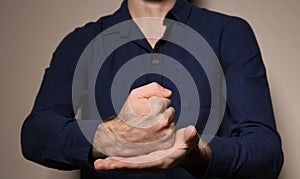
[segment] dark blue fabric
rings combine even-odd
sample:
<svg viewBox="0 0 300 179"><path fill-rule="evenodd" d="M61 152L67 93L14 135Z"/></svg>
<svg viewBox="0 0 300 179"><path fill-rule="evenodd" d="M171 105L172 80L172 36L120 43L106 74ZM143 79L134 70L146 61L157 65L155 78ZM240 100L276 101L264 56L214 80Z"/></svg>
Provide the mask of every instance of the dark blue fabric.
<svg viewBox="0 0 300 179"><path fill-rule="evenodd" d="M239 18L228 16L192 6L184 0L177 0L176 4L166 17L176 20L189 26L201 34L210 45L219 59L225 74L227 89L227 101L226 110L223 121L217 135L210 143L212 153L208 168L203 178L276 178L280 171L283 161L280 137L276 129L266 74L259 48L254 35L248 23ZM65 170L82 169L82 179L107 178L192 178L194 177L182 168L172 169L159 174L123 174L116 172L95 171L90 160L91 145L82 133L75 118L72 102L72 81L75 68L80 56L85 48L99 33L115 24L122 22L131 18L125 0L120 8L115 14L101 18L96 22L91 23L70 33L60 44L53 55L50 67L46 69L43 81L33 109L23 125L22 132L22 151L26 158L45 166ZM202 68L188 52L176 45L169 42L160 41L153 50L144 38L127 44L117 49L106 61L99 72L99 76L105 76L105 79L98 77L96 85L96 94L97 106L102 118L108 118L115 114L110 97L111 83L116 72L126 61L138 55L149 53L159 53L167 55L177 60L188 69L196 82L201 101L201 106L197 129L200 134L209 114L211 102L210 90L207 78ZM155 81L173 91L172 104L178 112L181 108L179 92L175 85L167 78L159 75L149 74L141 77L134 82L131 89ZM90 130L92 135L98 123L94 121L86 121L86 126L92 126ZM176 113L175 120L179 119Z"/></svg>

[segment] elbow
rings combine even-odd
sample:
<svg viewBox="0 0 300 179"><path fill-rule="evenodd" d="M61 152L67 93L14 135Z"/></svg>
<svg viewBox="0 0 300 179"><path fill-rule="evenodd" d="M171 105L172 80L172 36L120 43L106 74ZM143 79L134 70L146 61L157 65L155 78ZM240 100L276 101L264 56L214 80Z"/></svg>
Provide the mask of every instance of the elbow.
<svg viewBox="0 0 300 179"><path fill-rule="evenodd" d="M272 160L270 160L269 164L263 167L264 168L263 173L264 173L262 178L278 178L280 174L284 161L284 158L283 153L281 149L277 149L279 150L275 152L274 151Z"/></svg>
<svg viewBox="0 0 300 179"><path fill-rule="evenodd" d="M284 161L284 156L280 137L278 133L274 134L276 135L264 135L266 136L264 142L265 147L264 151L261 155L264 159L262 163L260 163L261 173L263 177L261 178L278 178L279 175L281 171Z"/></svg>
<svg viewBox="0 0 300 179"><path fill-rule="evenodd" d="M30 130L28 128L28 119L26 119L22 126L21 133L21 150L24 158L28 159L26 160L31 160L32 158L33 152L32 150L33 146L31 144L30 139L29 141L30 137Z"/></svg>
<svg viewBox="0 0 300 179"><path fill-rule="evenodd" d="M262 178L278 178L279 175L281 171L284 161L284 155L282 150L281 141L279 135L277 136L279 137L273 138L273 140L268 140L270 141L265 144L269 146L268 148L267 146L265 152L266 160L270 162L268 162L263 164L262 168L264 168L264 177Z"/></svg>
<svg viewBox="0 0 300 179"><path fill-rule="evenodd" d="M25 159L39 163L38 161L40 154L39 156L41 150L38 151L38 147L39 148L36 144L36 135L34 134L34 130L32 126L33 125L32 122L31 116L29 116L24 122L22 126L21 133L21 148L22 154Z"/></svg>
<svg viewBox="0 0 300 179"><path fill-rule="evenodd" d="M282 168L284 160L284 156L282 150L280 136L276 133L265 133L261 137L253 136L247 140L244 140L244 146L241 150L245 160L239 162L243 165L239 165L239 168L236 168L237 172L234 176L238 178L244 178L242 177L249 178L247 177L254 178L263 178L261 179L270 178L278 178Z"/></svg>
<svg viewBox="0 0 300 179"><path fill-rule="evenodd" d="M274 171L277 171L275 172L276 174L276 178L278 177L280 173L284 163L284 156L283 151L281 145L277 148L277 149L276 153L274 157Z"/></svg>
<svg viewBox="0 0 300 179"><path fill-rule="evenodd" d="M271 162L269 162L270 169L269 170L269 174L275 178L279 178L278 177L281 171L284 161L284 154L283 154L281 138L277 131L274 135L270 135L267 139L266 145L268 145L268 147L266 147L265 155L267 156L269 155L268 159L269 158ZM266 136L268 136L267 134Z"/></svg>
<svg viewBox="0 0 300 179"><path fill-rule="evenodd" d="M64 152L60 153L59 154L60 150L56 148L52 145L55 137L52 136L53 131L49 129L46 122L40 119L44 117L39 114L30 114L24 122L22 126L21 133L21 148L23 157L28 160L36 163L46 167L62 170L72 170L80 168L75 166L69 161L65 159Z"/></svg>

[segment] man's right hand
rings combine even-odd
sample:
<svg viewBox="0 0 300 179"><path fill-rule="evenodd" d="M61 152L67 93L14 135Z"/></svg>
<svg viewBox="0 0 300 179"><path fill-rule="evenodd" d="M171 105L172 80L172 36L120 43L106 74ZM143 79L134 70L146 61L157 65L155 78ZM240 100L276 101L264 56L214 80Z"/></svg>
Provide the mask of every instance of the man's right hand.
<svg viewBox="0 0 300 179"><path fill-rule="evenodd" d="M175 137L174 128L175 128L175 124L173 120L175 111L170 105L171 101L167 98L171 97L172 92L156 83L152 83L132 90L121 110L118 116L99 125L96 131L93 143L93 155L95 159L104 156L111 156L130 157L148 154L149 153L160 150L167 149L173 146Z"/></svg>

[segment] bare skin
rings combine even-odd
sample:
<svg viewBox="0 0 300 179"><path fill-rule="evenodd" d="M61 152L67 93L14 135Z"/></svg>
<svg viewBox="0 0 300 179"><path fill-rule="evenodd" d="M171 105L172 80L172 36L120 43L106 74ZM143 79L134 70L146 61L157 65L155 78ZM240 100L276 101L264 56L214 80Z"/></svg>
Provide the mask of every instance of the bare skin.
<svg viewBox="0 0 300 179"><path fill-rule="evenodd" d="M174 130L175 124L173 120L175 111L170 105L171 101L168 99L171 95L173 93L156 83L152 83L133 90L128 97L118 116L99 125L96 131L93 144L94 148L93 153L94 158L104 157L105 155L110 156L119 156L124 157L142 155L150 153L157 150L167 149L173 146L175 137ZM147 143L147 145L141 145Z"/></svg>
<svg viewBox="0 0 300 179"><path fill-rule="evenodd" d="M207 167L209 161L210 151L209 147L205 141L200 138L194 126L188 126L188 127L181 129L176 132L176 136L174 145L169 149L157 151L146 155L138 156L129 158L115 157L108 157L104 159L98 159L94 164L96 170L104 170L113 171L118 170L127 173L155 173L163 171L169 169L177 167L183 167L190 172L196 176L200 176L203 175ZM157 160L146 161L150 158L151 159L156 158ZM158 158L156 156L166 156L162 158Z"/></svg>
<svg viewBox="0 0 300 179"><path fill-rule="evenodd" d="M128 2L128 6L131 16L135 22L141 30L145 35L146 36L153 36L153 37L154 38L147 38L147 40L151 46L153 48L154 48L159 39L163 36L164 33L166 28L163 25L163 19L170 10L174 5L176 2L176 0L129 0ZM146 22L138 19L145 18L150 18L155 18L155 20L153 21L147 20ZM153 35L149 35L149 33L151 34L155 34L154 36Z"/></svg>
<svg viewBox="0 0 300 179"><path fill-rule="evenodd" d="M132 173L158 172L177 167L183 167L188 171L196 176L200 176L204 174L208 165L211 153L209 145L198 135L194 126L188 126L188 127L178 130L175 135L175 141L171 147L167 149L157 150L145 155L134 156L125 158L116 156L111 156L104 159L99 159L94 162L94 166L96 170L115 170ZM128 0L128 5L130 13L133 19L136 18L148 18L146 17L164 18L168 12L175 4L176 0ZM148 32L142 29L159 29L160 34L163 34L164 30L163 24L159 25L147 24L140 23L135 20L135 21L144 34ZM153 49L159 38L154 38L152 39L147 39ZM165 156L153 161L147 161L143 162L145 158L152 158L159 156ZM129 136L124 135L125 138ZM128 162L130 161L136 161L134 162Z"/></svg>

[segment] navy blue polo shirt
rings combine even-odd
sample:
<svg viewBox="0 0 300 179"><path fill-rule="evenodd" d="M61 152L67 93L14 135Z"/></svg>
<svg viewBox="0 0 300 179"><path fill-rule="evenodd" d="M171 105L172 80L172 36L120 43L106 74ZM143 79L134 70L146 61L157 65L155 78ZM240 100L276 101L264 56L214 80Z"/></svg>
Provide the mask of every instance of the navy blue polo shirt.
<svg viewBox="0 0 300 179"><path fill-rule="evenodd" d="M222 123L216 135L209 144L211 148L211 156L208 168L202 174L204 178L276 178L280 171L283 161L280 137L276 129L265 68L263 63L258 45L252 30L248 23L239 18L221 14L193 6L184 0L177 0L175 6L171 9L166 18L180 22L192 28L206 40L218 58L224 73L226 84L226 108ZM117 172L94 171L90 157L91 145L81 131L76 120L72 102L72 80L77 63L84 50L93 39L102 32L112 26L131 19L127 5L127 0L125 0L120 9L111 15L101 18L96 22L89 23L83 27L77 29L65 37L54 53L50 66L46 70L42 84L32 111L23 124L22 133L22 149L24 156L28 159L45 166L58 169L67 170L80 169L82 179L105 178L192 178L196 177L182 168L170 169L158 174L125 174ZM106 60L99 72L96 85L95 96L99 113L103 119L109 118L115 114L110 96L111 92L111 84L118 70L127 62L134 57L145 54L161 54L171 57L176 60L188 70L195 81L201 101L199 117L196 127L200 134L210 113L211 103L211 94L208 80L201 66L192 55L178 45L161 39L153 49L145 39L140 39L126 44L115 50ZM174 82L166 77L158 74L146 74L135 80L130 89L153 82L157 82L163 86L172 90L172 106L178 111L182 108L180 94ZM91 134L98 124L86 120L86 126L92 126ZM156 59L154 65L159 65L160 61ZM178 120L179 112L175 116L175 121ZM119 32L121 37L123 32Z"/></svg>

